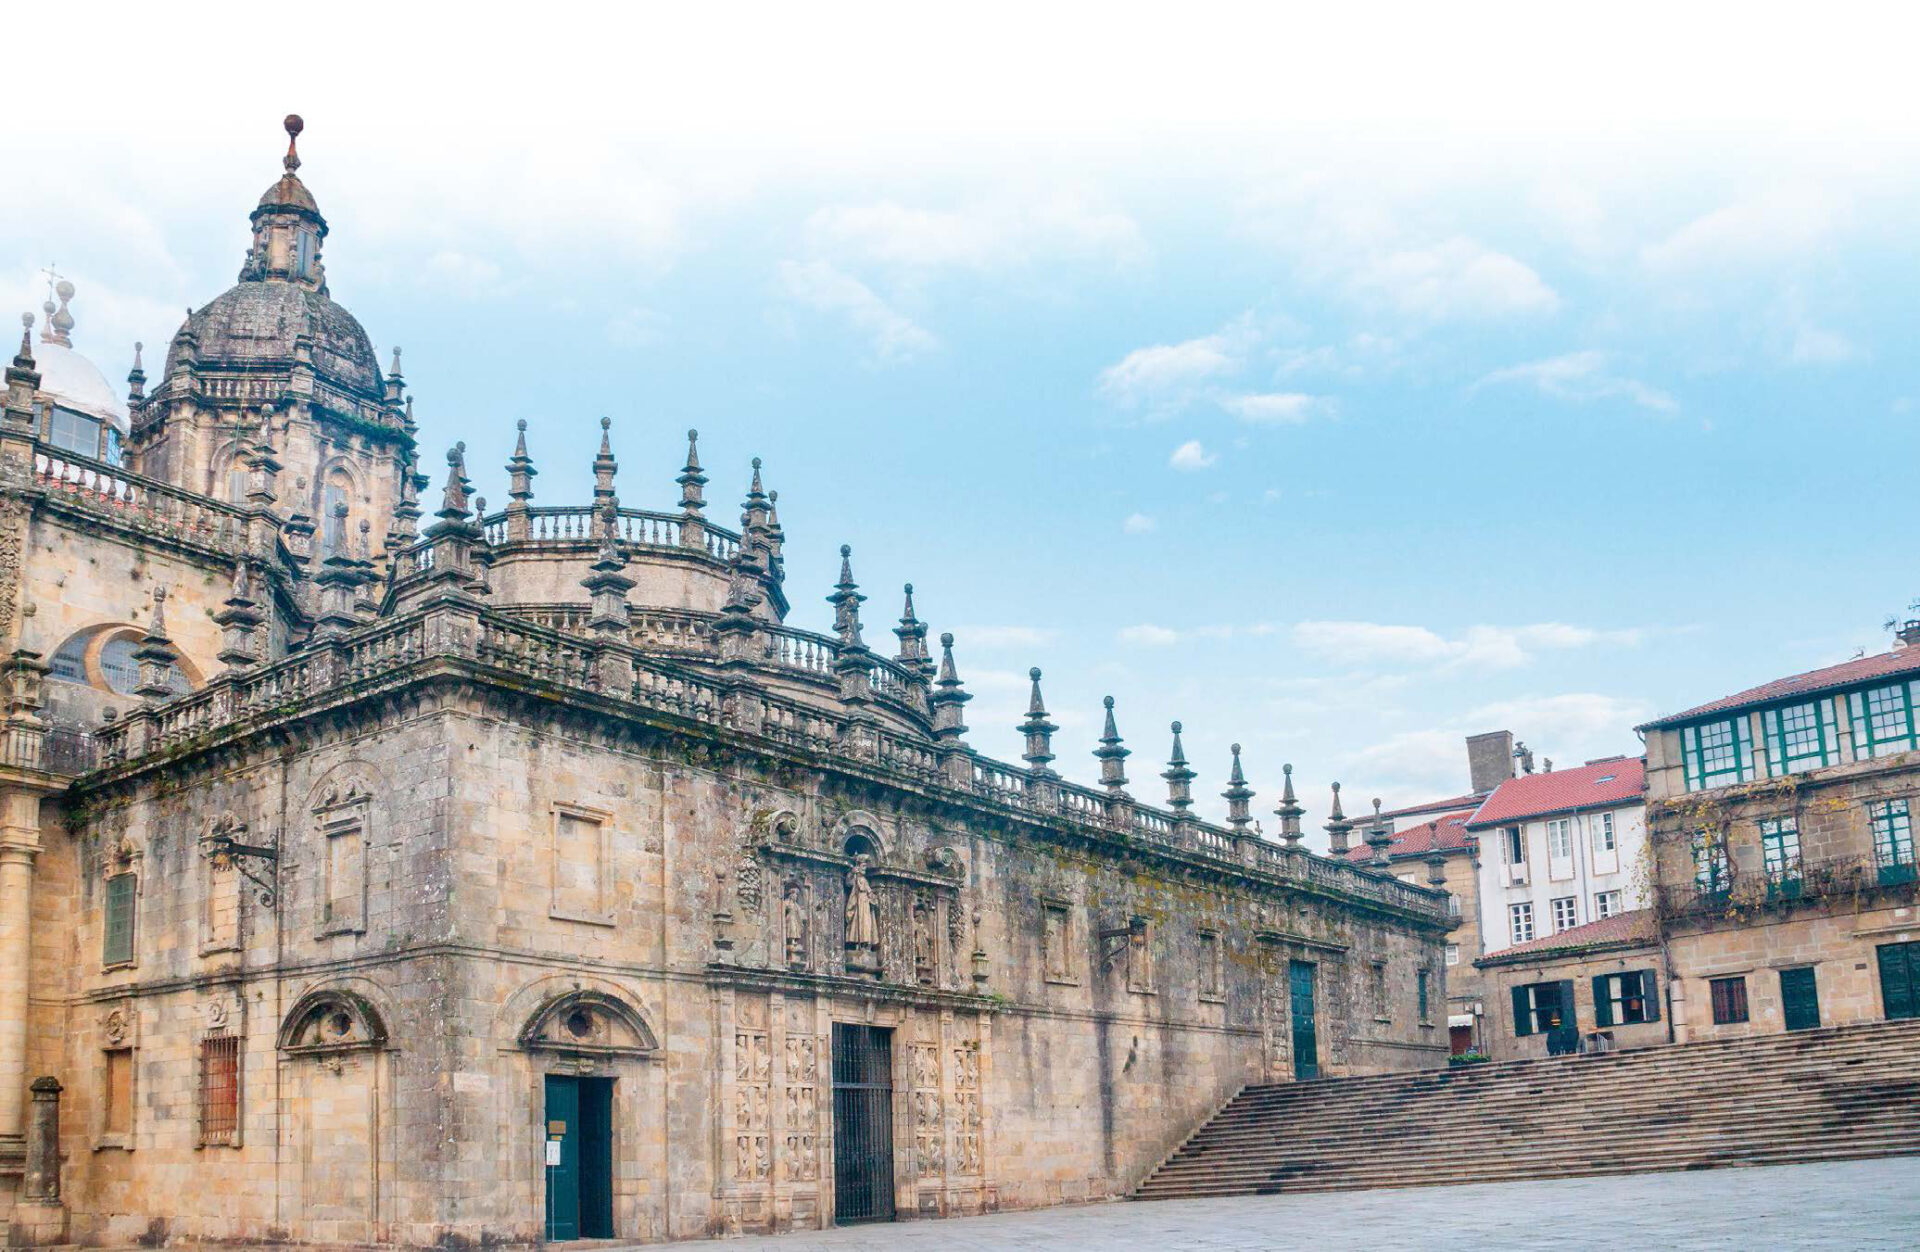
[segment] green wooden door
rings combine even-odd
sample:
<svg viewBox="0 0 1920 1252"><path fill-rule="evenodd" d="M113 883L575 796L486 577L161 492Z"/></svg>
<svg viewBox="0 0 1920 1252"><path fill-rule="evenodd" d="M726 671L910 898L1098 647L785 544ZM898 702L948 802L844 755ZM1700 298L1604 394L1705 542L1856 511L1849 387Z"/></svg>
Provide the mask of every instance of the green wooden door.
<svg viewBox="0 0 1920 1252"><path fill-rule="evenodd" d="M579 1082L575 1078L548 1076L545 1081L545 1121L547 1201L547 1238L551 1241L580 1239L580 1163Z"/></svg>
<svg viewBox="0 0 1920 1252"><path fill-rule="evenodd" d="M1785 1028L1789 1031L1810 1029L1820 1026L1820 1017L1815 970L1812 966L1780 970L1780 980Z"/></svg>
<svg viewBox="0 0 1920 1252"><path fill-rule="evenodd" d="M1315 967L1311 962L1291 961L1289 971L1289 981L1294 1075L1296 1079L1304 1080L1318 1078L1316 1017L1315 1012Z"/></svg>
<svg viewBox="0 0 1920 1252"><path fill-rule="evenodd" d="M1885 1016L1890 1020L1920 1017L1920 941L1900 944L1879 945L1877 952Z"/></svg>

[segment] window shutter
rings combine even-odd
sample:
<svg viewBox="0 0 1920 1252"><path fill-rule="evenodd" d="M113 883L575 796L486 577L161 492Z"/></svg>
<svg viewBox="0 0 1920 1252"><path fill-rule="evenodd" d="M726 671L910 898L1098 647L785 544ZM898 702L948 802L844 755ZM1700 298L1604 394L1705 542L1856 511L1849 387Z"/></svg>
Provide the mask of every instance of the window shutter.
<svg viewBox="0 0 1920 1252"><path fill-rule="evenodd" d="M1611 997L1607 986L1610 976L1604 975L1592 978L1595 1021L1597 1027L1613 1026Z"/></svg>
<svg viewBox="0 0 1920 1252"><path fill-rule="evenodd" d="M1563 980L1558 983L1561 1008L1561 1028L1566 1029L1578 1029L1575 995L1575 982L1571 980Z"/></svg>
<svg viewBox="0 0 1920 1252"><path fill-rule="evenodd" d="M1640 971L1641 987L1646 1007L1646 1022L1656 1022L1661 1020L1660 994L1655 971L1650 969Z"/></svg>
<svg viewBox="0 0 1920 1252"><path fill-rule="evenodd" d="M1511 989L1514 1029L1516 1037L1524 1037L1533 1033L1532 1015L1530 1009L1529 987L1517 986Z"/></svg>

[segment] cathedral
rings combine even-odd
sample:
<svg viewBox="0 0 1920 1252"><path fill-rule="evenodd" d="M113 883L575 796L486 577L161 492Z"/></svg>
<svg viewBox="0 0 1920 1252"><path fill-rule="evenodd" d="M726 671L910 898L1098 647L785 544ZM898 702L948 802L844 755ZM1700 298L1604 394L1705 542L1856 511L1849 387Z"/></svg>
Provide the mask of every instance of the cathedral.
<svg viewBox="0 0 1920 1252"><path fill-rule="evenodd" d="M82 354L85 293L59 281L7 367L0 430L0 653L6 702L0 792L0 1191L13 1244L211 1240L470 1246L601 1238L660 1240L1030 1207L1124 1195L1244 1084L1433 1067L1446 1057L1443 872L1388 874L1383 825L1372 864L1345 856L1353 826L1333 797L1331 858L1308 852L1290 770L1271 839L1259 831L1236 748L1223 826L1200 820L1176 723L1156 805L1138 795L1110 697L1092 787L1064 780L1036 669L1019 764L988 759L969 746L962 642L919 621L908 586L895 625L875 630L844 547L828 634L790 627L783 530L759 463L738 468L739 520L711 499L694 432L661 509L628 506L654 488L621 472L604 418L591 501L543 504L535 491L539 431L519 423L503 509L474 497L465 445L424 458L397 349L384 371L368 333L328 290L325 216L301 177L292 116L283 171L259 199L237 283L186 317L148 375L137 344L124 392Z"/></svg>

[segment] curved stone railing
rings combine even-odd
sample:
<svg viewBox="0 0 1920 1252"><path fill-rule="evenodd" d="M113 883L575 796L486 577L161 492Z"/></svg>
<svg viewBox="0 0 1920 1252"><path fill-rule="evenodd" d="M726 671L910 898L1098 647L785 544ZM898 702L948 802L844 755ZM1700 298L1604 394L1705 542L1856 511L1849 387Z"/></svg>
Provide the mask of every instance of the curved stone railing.
<svg viewBox="0 0 1920 1252"><path fill-rule="evenodd" d="M246 513L240 508L93 459L42 446L34 455L34 483L49 493L49 498L80 506L88 512L149 533L161 533L229 553L240 553L246 542Z"/></svg>
<svg viewBox="0 0 1920 1252"><path fill-rule="evenodd" d="M504 510L490 515L481 522L488 542L496 546L511 543L576 544L593 542L599 538L600 516L593 505L530 507L523 512ZM616 529L621 542L625 547L682 550L694 546L683 515L622 508L616 513ZM739 551L739 536L703 521L697 546L716 560L729 560ZM524 522L524 534L518 534L517 522Z"/></svg>

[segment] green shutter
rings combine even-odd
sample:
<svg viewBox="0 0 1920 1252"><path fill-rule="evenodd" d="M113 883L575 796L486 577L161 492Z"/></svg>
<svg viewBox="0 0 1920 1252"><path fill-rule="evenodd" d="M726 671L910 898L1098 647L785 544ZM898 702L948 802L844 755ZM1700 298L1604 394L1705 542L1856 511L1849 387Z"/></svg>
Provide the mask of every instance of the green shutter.
<svg viewBox="0 0 1920 1252"><path fill-rule="evenodd" d="M1592 978L1595 1021L1596 1027L1605 1027L1613 1025L1612 1012L1612 1003L1607 984L1611 976L1603 975Z"/></svg>
<svg viewBox="0 0 1920 1252"><path fill-rule="evenodd" d="M1518 986L1511 989L1514 1029L1516 1037L1524 1037L1533 1034L1533 1026L1530 1006L1529 987Z"/></svg>
<svg viewBox="0 0 1920 1252"><path fill-rule="evenodd" d="M1646 1007L1646 1022L1658 1022L1661 1018L1661 1010L1658 983L1655 971L1648 969L1639 972L1643 997Z"/></svg>

